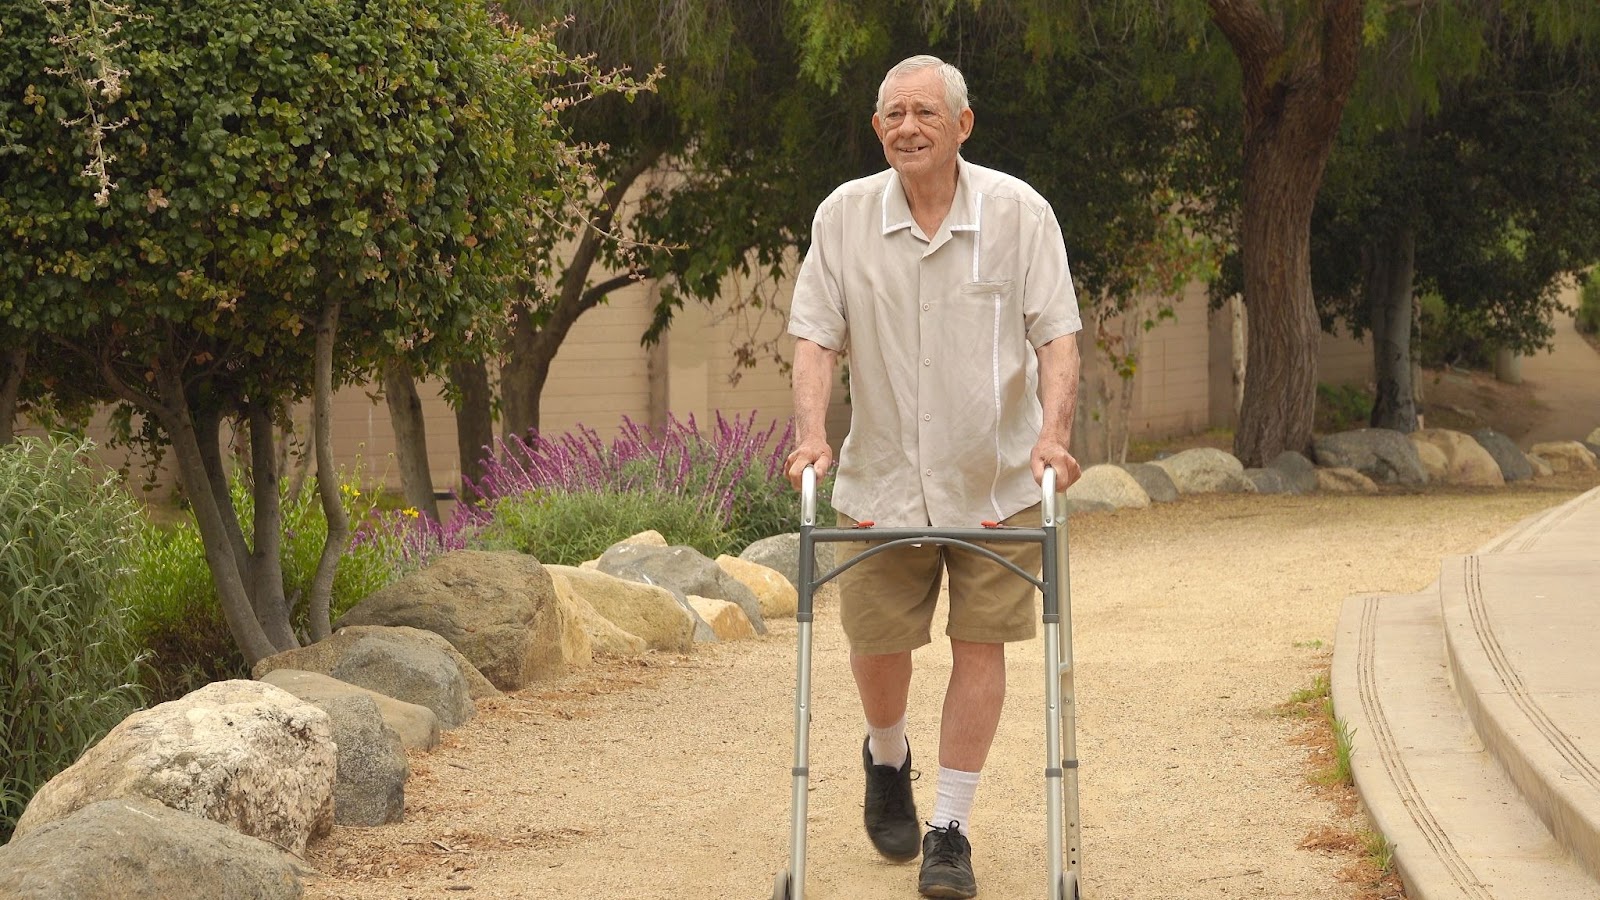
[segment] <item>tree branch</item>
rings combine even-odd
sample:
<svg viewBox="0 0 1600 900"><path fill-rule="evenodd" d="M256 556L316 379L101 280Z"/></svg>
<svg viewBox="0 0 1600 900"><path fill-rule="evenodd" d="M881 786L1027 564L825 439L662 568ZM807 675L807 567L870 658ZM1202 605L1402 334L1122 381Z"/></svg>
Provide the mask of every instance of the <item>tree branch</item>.
<svg viewBox="0 0 1600 900"><path fill-rule="evenodd" d="M348 541L349 525L342 503L338 473L335 469L331 444L333 377L333 355L341 304L337 299L326 301L317 325L315 343L312 440L314 444L317 464L316 478L321 504L327 520L327 535L314 577L309 601L308 624L313 641L319 641L331 635L331 595L338 562Z"/></svg>
<svg viewBox="0 0 1600 900"><path fill-rule="evenodd" d="M1254 115L1265 104L1273 62L1285 49L1285 37L1257 0L1207 0L1214 22L1232 46L1243 72L1245 103Z"/></svg>
<svg viewBox="0 0 1600 900"><path fill-rule="evenodd" d="M0 384L0 445L10 444L14 437L14 422L20 389L26 369L27 351L26 347L13 347L6 351L4 359L5 379Z"/></svg>

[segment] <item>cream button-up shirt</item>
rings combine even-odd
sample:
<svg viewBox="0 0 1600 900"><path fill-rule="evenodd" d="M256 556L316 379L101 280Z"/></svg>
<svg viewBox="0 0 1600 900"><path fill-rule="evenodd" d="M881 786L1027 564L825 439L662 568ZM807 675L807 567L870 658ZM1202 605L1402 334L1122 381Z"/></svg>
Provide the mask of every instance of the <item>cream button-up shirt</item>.
<svg viewBox="0 0 1600 900"><path fill-rule="evenodd" d="M915 223L898 176L892 169L842 185L821 204L814 219L812 244L797 278L788 331L846 356L852 423L840 451L832 503L840 513L887 526L974 526L984 520L1003 520L1041 500L1031 472L1030 457L1042 424L1035 348L1082 329L1060 227L1049 204L1022 180L961 160L953 206L935 234L928 236Z"/></svg>

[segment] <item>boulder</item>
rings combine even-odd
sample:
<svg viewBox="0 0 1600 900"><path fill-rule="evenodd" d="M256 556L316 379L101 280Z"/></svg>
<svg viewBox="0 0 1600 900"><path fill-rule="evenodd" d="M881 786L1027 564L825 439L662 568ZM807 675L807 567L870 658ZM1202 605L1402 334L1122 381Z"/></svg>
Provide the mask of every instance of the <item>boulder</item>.
<svg viewBox="0 0 1600 900"><path fill-rule="evenodd" d="M1600 467L1596 455L1579 441L1557 441L1534 444L1530 452L1545 460L1555 473L1593 471Z"/></svg>
<svg viewBox="0 0 1600 900"><path fill-rule="evenodd" d="M566 645L569 626L548 572L534 557L522 553L461 550L441 555L424 568L374 592L339 618L336 627L355 625L408 626L440 634L498 689L512 692L564 673L571 662L587 662L584 648ZM567 659L568 652L579 655L580 659Z"/></svg>
<svg viewBox="0 0 1600 900"><path fill-rule="evenodd" d="M1073 498L1064 498L1059 501L1059 507L1061 514L1068 518L1081 514L1107 512L1113 511L1117 508L1107 501Z"/></svg>
<svg viewBox="0 0 1600 900"><path fill-rule="evenodd" d="M268 657L256 663L251 676L258 679L267 672L283 667L332 675L332 668L358 637L369 636L388 642L429 647L449 657L467 685L469 696L474 700L502 696L500 692L449 642L435 633L406 626L346 626L329 638L305 647Z"/></svg>
<svg viewBox="0 0 1600 900"><path fill-rule="evenodd" d="M719 641L727 641L748 639L756 636L751 624L739 606L728 601L691 595L687 599L689 603L703 620L709 624Z"/></svg>
<svg viewBox="0 0 1600 900"><path fill-rule="evenodd" d="M662 534L654 530L646 530L619 541L616 545L633 545L659 547L667 547L668 543Z"/></svg>
<svg viewBox="0 0 1600 900"><path fill-rule="evenodd" d="M405 748L431 750L439 744L440 728L438 717L427 707L403 701L318 673L289 669L278 669L265 673L259 680L280 687L297 697L327 711L329 702L350 697L367 697L374 702L385 725L394 731Z"/></svg>
<svg viewBox="0 0 1600 900"><path fill-rule="evenodd" d="M1487 452L1497 465L1505 482L1513 482L1532 478L1534 473L1526 454L1508 437L1491 429L1485 428L1472 433L1472 437Z"/></svg>
<svg viewBox="0 0 1600 900"><path fill-rule="evenodd" d="M1372 493L1378 490L1377 485L1368 477L1355 469L1335 467L1329 468L1317 468L1316 473L1320 490L1331 493Z"/></svg>
<svg viewBox="0 0 1600 900"><path fill-rule="evenodd" d="M1314 440L1314 454L1318 466L1333 468L1353 468L1378 483L1418 486L1427 484L1427 476L1413 443L1401 432L1380 428L1365 428L1319 437Z"/></svg>
<svg viewBox="0 0 1600 900"><path fill-rule="evenodd" d="M130 715L68 767L39 789L16 824L16 838L98 801L130 797L144 797L302 854L311 838L327 833L332 823L336 752L327 713L279 688L257 681L235 680L212 683L181 698Z"/></svg>
<svg viewBox="0 0 1600 900"><path fill-rule="evenodd" d="M1237 458L1219 449L1202 447L1183 451L1154 463L1169 475L1180 494L1215 492L1250 492L1253 486L1243 473L1244 468Z"/></svg>
<svg viewBox="0 0 1600 900"><path fill-rule="evenodd" d="M1504 486L1505 480L1498 462L1476 439L1464 433L1446 429L1419 429L1409 437L1418 449L1420 458L1422 446L1437 448L1445 463L1441 479L1448 484L1467 486L1492 487Z"/></svg>
<svg viewBox="0 0 1600 900"><path fill-rule="evenodd" d="M1583 442L1587 445L1600 445L1600 427L1597 427L1587 435Z"/></svg>
<svg viewBox="0 0 1600 900"><path fill-rule="evenodd" d="M1104 502L1115 508L1144 508L1150 506L1151 498L1135 477L1124 469L1114 465L1103 464L1091 466L1083 470L1081 478L1064 491L1065 498L1069 500Z"/></svg>
<svg viewBox="0 0 1600 900"><path fill-rule="evenodd" d="M572 567L550 566L549 570L566 578L575 596L587 601L598 614L625 632L638 636L651 649L684 653L692 648L698 618L666 588L624 580L601 572Z"/></svg>
<svg viewBox="0 0 1600 900"><path fill-rule="evenodd" d="M67 816L20 835L0 849L0 896L17 900L185 900L299 900L304 894L302 875L310 874L279 848L197 815L181 812L148 798L130 797L93 802Z"/></svg>
<svg viewBox="0 0 1600 900"><path fill-rule="evenodd" d="M346 826L376 826L402 821L404 809L404 786L410 772L405 751L397 732L385 725L376 702L367 696L348 695L325 699L316 704L329 715L337 751L336 778L334 788L334 822Z"/></svg>
<svg viewBox="0 0 1600 900"><path fill-rule="evenodd" d="M798 562L799 558L799 533L787 533L759 540L751 544L740 553L740 558L772 569L780 573L795 587L799 586ZM815 571L817 575L824 574L837 564L834 544L830 543L814 544ZM819 523L832 527L835 522Z"/></svg>
<svg viewBox="0 0 1600 900"><path fill-rule="evenodd" d="M738 604L745 612L757 634L766 634L766 629L756 596L736 579L726 573L711 560L691 547L653 547L625 544L609 548L599 561L600 571L626 580L664 587L684 598L693 595L725 600Z"/></svg>
<svg viewBox="0 0 1600 900"><path fill-rule="evenodd" d="M719 567L746 586L755 595L763 618L793 618L797 610L798 591L781 573L760 564L724 554L714 560Z"/></svg>
<svg viewBox="0 0 1600 900"><path fill-rule="evenodd" d="M1179 492L1165 469L1152 463L1131 463L1120 466L1135 479L1151 501L1158 503L1172 502L1178 500Z"/></svg>
<svg viewBox="0 0 1600 900"><path fill-rule="evenodd" d="M1542 457L1534 453L1527 453L1525 457L1535 477L1548 477L1554 474L1554 470L1551 464Z"/></svg>
<svg viewBox="0 0 1600 900"><path fill-rule="evenodd" d="M1318 482L1315 465L1301 453L1291 450L1284 450L1269 463L1268 467L1280 473L1287 492L1299 495L1311 493L1318 489Z"/></svg>
<svg viewBox="0 0 1600 900"><path fill-rule="evenodd" d="M1419 460L1427 476L1430 483L1438 482L1445 483L1449 472L1449 461L1443 449L1420 438L1414 433L1407 436L1416 448Z"/></svg>
<svg viewBox="0 0 1600 900"><path fill-rule="evenodd" d="M649 649L643 638L625 631L599 614L590 603L573 589L566 575L558 572L551 572L558 597L568 606L571 619L579 624L594 654L622 657L641 655Z"/></svg>
<svg viewBox="0 0 1600 900"><path fill-rule="evenodd" d="M1283 476L1281 472L1272 468L1249 468L1244 471L1244 475L1251 483L1255 492L1263 494L1283 494L1289 492Z"/></svg>

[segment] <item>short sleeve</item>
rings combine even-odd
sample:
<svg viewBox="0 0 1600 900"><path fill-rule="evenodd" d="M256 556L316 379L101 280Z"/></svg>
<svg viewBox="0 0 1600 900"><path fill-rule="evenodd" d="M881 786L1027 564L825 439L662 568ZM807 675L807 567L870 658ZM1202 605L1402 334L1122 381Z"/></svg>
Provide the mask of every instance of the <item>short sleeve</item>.
<svg viewBox="0 0 1600 900"><path fill-rule="evenodd" d="M1035 223L1033 239L1026 258L1027 271L1024 280L1023 311L1027 338L1033 347L1038 348L1058 338L1081 330L1082 323L1063 238L1058 220L1047 203L1041 210Z"/></svg>
<svg viewBox="0 0 1600 900"><path fill-rule="evenodd" d="M842 254L842 230L837 217L838 205L830 199L819 208L814 220L811 245L801 266L795 284L791 305L788 329L789 334L815 343L830 350L842 351L847 333L845 304L838 268Z"/></svg>

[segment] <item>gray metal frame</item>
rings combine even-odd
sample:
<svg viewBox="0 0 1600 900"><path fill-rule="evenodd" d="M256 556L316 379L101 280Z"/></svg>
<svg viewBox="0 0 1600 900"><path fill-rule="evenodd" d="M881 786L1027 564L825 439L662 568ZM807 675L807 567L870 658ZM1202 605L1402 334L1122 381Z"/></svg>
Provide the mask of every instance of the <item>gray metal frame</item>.
<svg viewBox="0 0 1600 900"><path fill-rule="evenodd" d="M792 774L790 866L778 876L774 899L804 900L806 864L806 807L808 798L813 604L815 590L866 559L893 548L911 544L931 544L956 547L985 556L1039 588L1042 594L1046 677L1046 818L1050 900L1079 900L1081 863L1070 601L1066 516L1058 507L1055 472L1047 467L1042 485L1041 528L816 528L816 473L810 466L803 473L797 621L799 625L797 675L794 717L795 745ZM814 544L865 540L879 543L817 578ZM1039 543L1043 558L1041 576L1037 578L978 543Z"/></svg>

